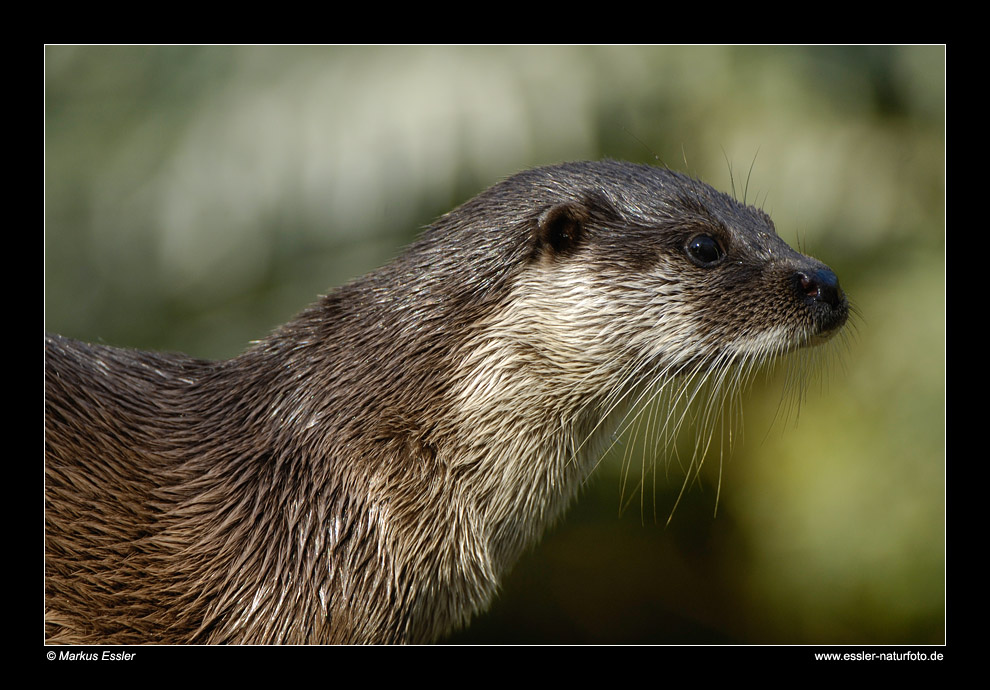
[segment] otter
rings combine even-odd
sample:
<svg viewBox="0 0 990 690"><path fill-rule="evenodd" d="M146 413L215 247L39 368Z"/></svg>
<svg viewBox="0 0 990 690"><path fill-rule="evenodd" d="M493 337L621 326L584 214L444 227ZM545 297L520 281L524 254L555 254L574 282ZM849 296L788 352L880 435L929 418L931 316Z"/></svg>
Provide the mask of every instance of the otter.
<svg viewBox="0 0 990 690"><path fill-rule="evenodd" d="M606 160L539 168L511 176L439 219L394 261L333 291L235 358L223 362L97 345L45 334L46 639L50 643L430 643L463 626L490 604L509 568L565 510L621 425L642 402L662 394L693 398L702 380L736 391L748 372L788 352L825 341L844 325L850 308L834 272L783 243L766 213L669 169Z"/></svg>

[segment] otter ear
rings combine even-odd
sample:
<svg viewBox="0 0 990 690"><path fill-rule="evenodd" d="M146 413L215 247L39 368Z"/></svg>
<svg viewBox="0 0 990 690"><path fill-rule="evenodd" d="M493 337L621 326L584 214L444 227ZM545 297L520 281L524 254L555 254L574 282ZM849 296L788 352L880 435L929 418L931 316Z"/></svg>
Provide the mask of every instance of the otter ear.
<svg viewBox="0 0 990 690"><path fill-rule="evenodd" d="M578 247L582 241L588 216L587 208L572 201L547 208L540 216L535 230L533 258L545 257L550 259L566 255Z"/></svg>

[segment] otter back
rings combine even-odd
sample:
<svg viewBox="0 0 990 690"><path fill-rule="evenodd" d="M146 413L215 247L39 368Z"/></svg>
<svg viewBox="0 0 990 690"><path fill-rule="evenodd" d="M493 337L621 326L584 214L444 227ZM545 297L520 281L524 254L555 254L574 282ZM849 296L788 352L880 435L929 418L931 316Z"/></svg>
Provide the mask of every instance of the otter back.
<svg viewBox="0 0 990 690"><path fill-rule="evenodd" d="M534 169L506 179L440 219L395 261L332 292L236 358L219 362L93 345L46 334L46 632L49 643L397 643L434 641L487 607L510 566L566 508L626 413L647 397L686 389L684 381L708 380L737 391L736 375L794 349L824 341L844 325L849 306L833 272L782 242L766 214L685 176L660 168L605 161Z"/></svg>

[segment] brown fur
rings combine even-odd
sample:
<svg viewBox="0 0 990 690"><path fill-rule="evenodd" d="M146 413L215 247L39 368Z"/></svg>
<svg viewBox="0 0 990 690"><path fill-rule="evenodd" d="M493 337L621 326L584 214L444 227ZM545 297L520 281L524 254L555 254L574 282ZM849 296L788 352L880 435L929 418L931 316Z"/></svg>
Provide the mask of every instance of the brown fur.
<svg viewBox="0 0 990 690"><path fill-rule="evenodd" d="M88 344L46 335L46 629L48 641L71 643L398 643L434 641L489 605L506 570L570 502L622 415L643 392L672 380L756 362L830 336L846 321L848 306L832 271L783 244L766 215L688 178L663 169L606 161L538 169L512 177L442 218L394 262L336 290L236 358L218 362ZM691 246L697 236L712 237L723 254Z"/></svg>

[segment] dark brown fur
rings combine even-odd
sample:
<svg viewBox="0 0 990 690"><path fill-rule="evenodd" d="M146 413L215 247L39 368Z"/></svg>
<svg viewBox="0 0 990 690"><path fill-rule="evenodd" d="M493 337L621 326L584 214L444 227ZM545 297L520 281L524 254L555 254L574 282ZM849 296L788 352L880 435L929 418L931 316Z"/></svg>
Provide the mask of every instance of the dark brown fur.
<svg viewBox="0 0 990 690"><path fill-rule="evenodd" d="M825 338L843 325L849 308L833 274L820 263L796 253L778 238L767 215L690 179L663 169L607 161L534 170L509 178L442 218L394 262L336 290L233 360L216 362L88 344L46 335L46 628L48 641L71 643L396 643L433 641L488 606L505 571L569 502L603 447L590 441L615 428L598 423L641 387L672 376L767 357ZM590 320L615 319L616 346L604 324L569 321L539 307L546 303L590 311ZM698 234L715 238L726 255L708 263L686 249ZM762 346L766 325L786 325L786 334ZM600 310L587 294L615 296L615 308ZM649 305L649 319L633 312L662 292L667 303ZM690 324L692 347L678 340L680 324ZM502 315L519 310L519 323Z"/></svg>

